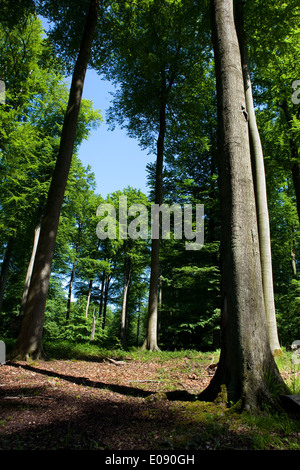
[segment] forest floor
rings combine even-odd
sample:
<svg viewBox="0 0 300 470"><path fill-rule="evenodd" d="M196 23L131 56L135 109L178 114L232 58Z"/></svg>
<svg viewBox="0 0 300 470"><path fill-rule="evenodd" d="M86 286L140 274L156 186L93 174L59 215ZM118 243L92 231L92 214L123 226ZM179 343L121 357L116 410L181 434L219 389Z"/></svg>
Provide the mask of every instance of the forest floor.
<svg viewBox="0 0 300 470"><path fill-rule="evenodd" d="M300 450L300 427L295 420L272 418L267 414L258 422L256 418L228 412L224 405L199 401L196 396L207 387L215 371L213 355L197 356L162 358L158 355L146 360L131 356L119 358L109 357L96 360L55 360L31 362L8 362L0 367L0 450L152 450L189 449L204 450Z"/></svg>

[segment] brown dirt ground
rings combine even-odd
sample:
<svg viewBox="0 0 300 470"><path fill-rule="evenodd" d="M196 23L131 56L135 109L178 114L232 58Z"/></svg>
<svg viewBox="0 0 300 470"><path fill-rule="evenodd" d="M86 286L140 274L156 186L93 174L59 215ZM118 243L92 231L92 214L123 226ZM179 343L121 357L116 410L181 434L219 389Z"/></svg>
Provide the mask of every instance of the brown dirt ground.
<svg viewBox="0 0 300 470"><path fill-rule="evenodd" d="M58 360L31 362L17 362L0 365L0 450L95 450L114 451L187 449L186 444L199 450L213 450L217 443L218 449L235 450L251 450L251 442L246 429L241 425L237 433L229 430L213 438L211 432L207 435L205 425L196 420L195 396L207 387L214 373L214 367L196 363L186 358L161 362L155 361L144 362L131 359L115 362L108 358L97 362L87 361ZM195 448L189 445L194 442ZM192 398L193 403L188 404Z"/></svg>
<svg viewBox="0 0 300 470"><path fill-rule="evenodd" d="M161 364L157 362L149 362L125 361L114 363L109 360L98 362L55 360L53 361L39 361L34 363L20 362L8 363L0 366L0 450L47 450L70 449L91 450L95 449L110 450L145 450L162 445L162 441L169 438L171 428L175 425L178 418L174 410L179 403L171 393L167 398L161 392L169 392L172 387L184 394L197 394L207 386L211 378L211 371L204 368L200 376L191 372L191 368L186 368L183 359L179 372L172 369L172 361Z"/></svg>

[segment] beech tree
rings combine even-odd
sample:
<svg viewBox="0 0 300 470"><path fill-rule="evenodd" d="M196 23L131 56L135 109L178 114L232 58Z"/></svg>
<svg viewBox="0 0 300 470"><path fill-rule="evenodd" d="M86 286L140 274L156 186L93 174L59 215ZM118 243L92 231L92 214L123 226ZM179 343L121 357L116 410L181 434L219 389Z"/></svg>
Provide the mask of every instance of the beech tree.
<svg viewBox="0 0 300 470"><path fill-rule="evenodd" d="M249 124L249 136L251 145L251 149L253 173L258 226L259 241L262 277L264 301L270 346L273 354L282 354L278 337L275 307L272 265L271 242L268 203L263 151L262 145L256 119L253 98L249 66L248 48L244 23L244 7L243 2L239 1L236 6L236 23L241 55L245 94L245 115Z"/></svg>
<svg viewBox="0 0 300 470"><path fill-rule="evenodd" d="M142 146L149 149L156 157L154 203L161 207L163 200L163 172L165 149L165 141L170 121L175 110L174 93L180 93L177 89L187 78L204 51L201 49L198 37L200 26L203 20L198 3L192 1L182 2L146 0L137 4L125 1L112 6L110 34L114 31L111 44L112 53L105 71L107 77L113 80L120 86L117 92L109 115L111 122L116 122L127 128L129 135L138 138ZM151 241L151 269L150 274L147 335L143 347L149 350L158 350L157 332L158 316L158 299L160 239L153 237ZM160 226L160 216L157 210L155 225Z"/></svg>
<svg viewBox="0 0 300 470"><path fill-rule="evenodd" d="M245 107L245 94L240 50L234 20L234 11L233 0L211 0L212 33L215 58L217 92L219 165L221 211L221 252L222 340L220 360L215 375L210 384L200 397L204 399L214 399L225 386L228 402L235 403L241 400L241 406L251 409L256 409L264 402L274 403L278 398L278 394L286 392L285 386L275 363L269 344L265 314L259 247L258 232L254 188L253 184L248 126L243 111ZM276 384L276 393L270 388Z"/></svg>
<svg viewBox="0 0 300 470"><path fill-rule="evenodd" d="M68 105L64 121L59 150L47 200L47 203L42 223L27 301L21 328L15 347L11 354L13 358L20 358L24 359L30 356L37 358L43 356L42 337L44 315L52 263L60 214L71 163L83 88L87 66L90 58L91 49L98 17L98 0L91 0L87 14L79 51L73 74Z"/></svg>
<svg viewBox="0 0 300 470"><path fill-rule="evenodd" d="M292 0L287 3L267 0L255 2L244 2L243 7L245 11L244 18L249 54L249 69L258 126L264 154L272 245L273 277L276 305L276 320L273 316L273 327L268 331L274 336L270 340L271 345L277 343L275 322L278 322L279 337L282 344L286 344L287 338L298 337L297 317L292 313L297 297L295 290L295 268L297 264L299 224L294 216L294 208L299 209L299 162L297 138L299 134L299 107L292 101L293 83L299 75L299 1ZM289 325L289 333L283 328L283 324ZM249 127L251 117L248 112ZM240 18L236 25L241 24ZM261 222L266 223L266 217ZM278 237L280 230L283 234ZM283 275L286 280L282 283Z"/></svg>
<svg viewBox="0 0 300 470"><path fill-rule="evenodd" d="M36 246L33 242L34 235L33 230L40 222L54 166L54 161L58 148L64 109L66 108L68 93L60 72L55 66L51 48L45 43L41 22L33 13L24 11L21 21L14 25L7 25L1 14L0 37L0 58L1 66L0 73L6 84L6 104L0 107L1 130L0 135L0 178L1 190L0 199L1 241L6 249L5 262L2 266L0 284L0 305L5 291L5 279L17 285L16 275L9 277L9 259L19 266L20 280L25 272L28 256L27 249L28 243ZM29 265L20 312L22 312L27 295L28 281L30 277L31 267ZM89 122L89 110L87 105L86 112L81 113L85 123ZM76 139L76 145L83 138L83 132L79 132ZM20 249L23 245L23 256L20 258Z"/></svg>

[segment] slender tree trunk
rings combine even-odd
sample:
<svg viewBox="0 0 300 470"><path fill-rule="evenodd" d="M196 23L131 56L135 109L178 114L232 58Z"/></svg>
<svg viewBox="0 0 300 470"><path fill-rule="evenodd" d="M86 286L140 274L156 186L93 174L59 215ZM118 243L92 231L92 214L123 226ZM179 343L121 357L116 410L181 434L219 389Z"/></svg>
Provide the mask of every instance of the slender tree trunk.
<svg viewBox="0 0 300 470"><path fill-rule="evenodd" d="M141 302L139 302L139 309L137 317L137 323L136 340L136 344L138 347L139 342L140 326L141 309Z"/></svg>
<svg viewBox="0 0 300 470"><path fill-rule="evenodd" d="M282 354L278 336L277 323L276 316L274 294L270 229L266 183L263 152L262 146L256 119L253 99L251 82L249 70L249 64L246 37L244 29L244 24L243 3L239 0L236 10L236 22L240 46L244 81L246 109L249 128L249 132L251 148L256 204L261 262L263 289L265 308L269 338L271 350L274 355Z"/></svg>
<svg viewBox="0 0 300 470"><path fill-rule="evenodd" d="M1 269L0 280L0 312L1 312L4 294L8 277L9 273L9 267L13 246L13 239L9 240L7 245L4 258Z"/></svg>
<svg viewBox="0 0 300 470"><path fill-rule="evenodd" d="M89 307L91 296L93 282L92 278L89 282L89 286L88 291L87 301L85 313L85 317L88 318L88 313Z"/></svg>
<svg viewBox="0 0 300 470"><path fill-rule="evenodd" d="M35 228L34 235L34 239L32 251L31 256L27 270L24 286L22 298L20 307L19 316L23 316L24 313L27 300L30 283L36 254L39 237L41 228L41 223L40 220Z"/></svg>
<svg viewBox="0 0 300 470"><path fill-rule="evenodd" d="M99 312L98 314L99 318L102 316L103 304L104 289L105 277L105 272L103 271L101 283L100 294L100 299Z"/></svg>
<svg viewBox="0 0 300 470"><path fill-rule="evenodd" d="M72 296L73 284L75 276L76 266L76 259L73 264L70 279L68 293L67 307L66 316L66 324L68 324L70 319L71 304Z"/></svg>
<svg viewBox="0 0 300 470"><path fill-rule="evenodd" d="M90 341L94 341L95 336L96 324L95 309L94 307L93 312L93 321L91 334Z"/></svg>
<svg viewBox="0 0 300 470"><path fill-rule="evenodd" d="M147 335L142 348L153 351L159 349L157 342L158 318L158 294L159 270L160 236L159 238L152 238L151 245L151 267L150 280L149 299L148 314ZM157 144L156 174L155 197L155 203L161 205L163 201L163 169L164 145L166 126L166 114L165 91L165 82L163 78L162 83L162 95L160 113L160 119L159 134ZM159 219L152 222L160 227L160 216L158 212L155 216Z"/></svg>
<svg viewBox="0 0 300 470"><path fill-rule="evenodd" d="M77 260L77 254L79 250L79 245L77 245L76 248L76 254L75 259L73 263L70 279L68 293L67 307L66 316L66 324L68 324L70 319L71 306L72 294L74 280L75 276Z"/></svg>
<svg viewBox="0 0 300 470"><path fill-rule="evenodd" d="M76 268L77 260L79 249L81 237L81 233L82 229L80 224L79 223L77 234L77 240L75 250L75 257L72 268L68 292L67 308L66 315L66 324L68 325L70 318L71 308L71 304L72 294L73 284L75 277Z"/></svg>
<svg viewBox="0 0 300 470"><path fill-rule="evenodd" d="M41 229L28 297L20 333L14 350L11 357L14 358L25 359L30 356L36 358L43 357L42 338L44 315L57 232L61 209L71 164L83 88L87 66L90 56L91 48L98 17L98 0L91 0L77 60L75 65L69 97L68 105L63 126L58 156L49 191L45 213Z"/></svg>
<svg viewBox="0 0 300 470"><path fill-rule="evenodd" d="M163 299L163 288L162 277L162 273L160 269L159 282L159 289L158 300L159 312L159 316L161 316L162 307Z"/></svg>
<svg viewBox="0 0 300 470"><path fill-rule="evenodd" d="M125 271L124 283L123 288L122 309L121 316L121 320L120 337L122 346L125 346L126 342L126 336L127 318L127 314L128 296L130 281L131 275L131 271L130 266L127 267Z"/></svg>
<svg viewBox="0 0 300 470"><path fill-rule="evenodd" d="M104 289L104 296L103 307L102 326L103 331L105 328L106 321L106 317L108 298L109 289L110 279L110 275L107 275L106 277Z"/></svg>
<svg viewBox="0 0 300 470"><path fill-rule="evenodd" d="M240 106L245 106L245 96L240 51L234 23L233 0L211 0L213 42L214 46L217 90L220 193L221 209L221 279L222 309L222 342L220 359L216 373L207 389L201 394L200 399L214 399L225 386L228 403L240 402L242 407L256 409L262 401L272 401L273 398L268 387L275 384L277 394L285 390L284 383L278 371L269 345L264 304L255 199L252 171L248 126Z"/></svg>
<svg viewBox="0 0 300 470"><path fill-rule="evenodd" d="M297 279L297 269L295 251L295 234L294 236L295 231L294 227L292 227L291 246L291 260L292 274L294 279Z"/></svg>

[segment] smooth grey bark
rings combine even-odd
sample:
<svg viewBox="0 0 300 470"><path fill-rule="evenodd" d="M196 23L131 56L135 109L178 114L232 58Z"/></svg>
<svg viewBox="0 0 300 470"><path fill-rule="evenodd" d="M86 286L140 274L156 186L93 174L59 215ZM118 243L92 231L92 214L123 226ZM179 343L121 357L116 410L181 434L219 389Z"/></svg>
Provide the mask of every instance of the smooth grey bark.
<svg viewBox="0 0 300 470"><path fill-rule="evenodd" d="M131 277L131 271L130 260L128 260L128 264L125 268L125 274L124 279L123 290L122 305L121 318L120 337L122 346L125 346L126 342L126 338L127 316L128 296Z"/></svg>
<svg viewBox="0 0 300 470"><path fill-rule="evenodd" d="M103 331L105 329L106 321L107 306L108 302L109 287L110 287L111 276L112 275L108 274L105 279L104 288L103 308L102 315L102 327Z"/></svg>
<svg viewBox="0 0 300 470"><path fill-rule="evenodd" d="M152 238L151 243L151 268L150 279L149 298L148 311L147 334L142 349L146 349L152 351L159 350L157 339L158 329L158 302L159 280L159 264L160 242L160 238ZM161 103L160 110L159 133L157 143L156 174L155 185L155 204L162 205L163 199L163 170L164 148L164 144L166 128L166 87L165 78L162 78ZM157 212L152 223L160 227L159 213Z"/></svg>
<svg viewBox="0 0 300 470"><path fill-rule="evenodd" d="M89 282L88 293L87 297L87 301L85 313L85 317L88 318L88 313L90 302L92 290L93 283L93 279L92 278Z"/></svg>
<svg viewBox="0 0 300 470"><path fill-rule="evenodd" d="M91 342L94 341L95 337L96 325L95 308L93 310L93 320L91 334L90 340Z"/></svg>
<svg viewBox="0 0 300 470"><path fill-rule="evenodd" d="M71 273L70 278L68 293L67 307L66 316L66 324L68 324L70 319L71 307L72 293L74 280L75 278L77 260L79 249L81 237L81 233L82 229L80 223L78 227L76 246L75 249L75 258L73 264Z"/></svg>
<svg viewBox="0 0 300 470"><path fill-rule="evenodd" d="M74 280L75 276L76 268L76 258L73 263L72 269L71 273L70 278L68 293L67 307L66 316L66 324L68 324L70 319L71 306L72 294Z"/></svg>
<svg viewBox="0 0 300 470"><path fill-rule="evenodd" d="M216 372L210 384L199 398L212 401L225 387L227 403L240 403L243 408L256 409L264 401L272 401L276 399L270 392L269 386L276 383L276 393L284 392L285 386L276 365L269 345L264 304L255 198L253 183L248 125L241 108L245 105L245 95L240 50L234 22L233 0L211 0L212 31L215 60L217 91L219 168L221 213L221 294L222 298L221 321L222 340L220 358Z"/></svg>
<svg viewBox="0 0 300 470"><path fill-rule="evenodd" d="M275 355L281 354L281 349L278 336L274 294L273 276L271 246L270 226L269 217L265 171L262 145L256 119L249 68L249 63L246 36L244 28L244 23L243 2L239 1L236 7L236 22L241 54L245 93L245 98L247 117L248 122L252 160L252 166L255 185L254 184L255 192L258 228L263 289L266 318L271 351Z"/></svg>
<svg viewBox="0 0 300 470"><path fill-rule="evenodd" d="M291 244L291 265L293 278L297 279L297 268L295 250L295 234L294 236L295 231L294 227L292 227Z"/></svg>
<svg viewBox="0 0 300 470"><path fill-rule="evenodd" d="M73 74L67 109L65 116L57 159L48 195L46 207L41 229L27 301L20 332L14 349L11 354L12 359L22 359L43 357L42 339L44 316L50 276L60 214L71 164L83 89L86 71L90 56L93 39L98 17L99 0L91 0L82 37L81 44Z"/></svg>
<svg viewBox="0 0 300 470"><path fill-rule="evenodd" d="M103 305L104 289L105 277L105 271L103 271L101 280L100 295L100 300L98 316L100 319L102 315Z"/></svg>
<svg viewBox="0 0 300 470"><path fill-rule="evenodd" d="M25 310L28 294L31 278L36 254L38 243L41 227L41 222L39 221L35 228L33 246L31 255L26 274L23 292L22 297L19 314L21 316L23 315Z"/></svg>

